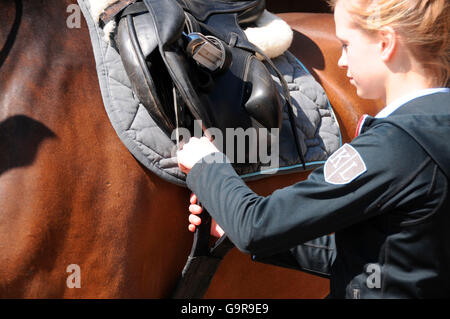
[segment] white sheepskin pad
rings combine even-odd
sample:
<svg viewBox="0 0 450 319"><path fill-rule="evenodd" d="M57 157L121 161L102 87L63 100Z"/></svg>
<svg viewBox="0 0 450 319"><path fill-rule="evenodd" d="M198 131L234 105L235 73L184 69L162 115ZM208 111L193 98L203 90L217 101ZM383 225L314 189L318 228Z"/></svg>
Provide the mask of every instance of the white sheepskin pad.
<svg viewBox="0 0 450 319"><path fill-rule="evenodd" d="M283 54L291 45L293 38L293 32L289 25L285 21L266 10L265 10L261 16L256 22L257 27L252 27L248 28L244 31L249 41L250 42L260 48L270 59L275 58Z"/></svg>

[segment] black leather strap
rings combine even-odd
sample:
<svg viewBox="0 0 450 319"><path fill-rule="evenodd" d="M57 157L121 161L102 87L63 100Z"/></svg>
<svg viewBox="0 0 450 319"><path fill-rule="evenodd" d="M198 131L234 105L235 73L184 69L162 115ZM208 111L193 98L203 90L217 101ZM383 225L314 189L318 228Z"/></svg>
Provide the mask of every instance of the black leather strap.
<svg viewBox="0 0 450 319"><path fill-rule="evenodd" d="M234 245L225 235L218 239L213 248L209 248L211 217L205 210L201 215L202 223L195 231L193 244L190 255L189 255L181 276L171 298L178 299L196 299L203 298L209 287L212 279L218 268L222 260L228 252Z"/></svg>

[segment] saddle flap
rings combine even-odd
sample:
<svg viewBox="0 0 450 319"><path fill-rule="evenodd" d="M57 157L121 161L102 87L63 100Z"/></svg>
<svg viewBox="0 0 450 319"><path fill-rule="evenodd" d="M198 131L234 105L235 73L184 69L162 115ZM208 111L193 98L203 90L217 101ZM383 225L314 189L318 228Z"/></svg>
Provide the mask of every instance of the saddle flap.
<svg viewBox="0 0 450 319"><path fill-rule="evenodd" d="M271 128L281 127L282 115L282 109L278 106L282 105L281 99L276 86L269 72L262 62L253 56L248 66L248 70L246 80L248 98L246 98L245 107L248 113L264 127Z"/></svg>
<svg viewBox="0 0 450 319"><path fill-rule="evenodd" d="M154 26L149 19L147 15L143 14L137 15L133 18L134 27L136 31L136 35L142 52L144 56L148 56L158 48L158 42Z"/></svg>
<svg viewBox="0 0 450 319"><path fill-rule="evenodd" d="M143 0L150 13L149 17L154 25L161 49L165 49L173 43L179 40L185 24L185 17L183 9L174 1L160 0Z"/></svg>
<svg viewBox="0 0 450 319"><path fill-rule="evenodd" d="M164 107L173 103L172 86L172 81L165 68L163 60L159 55L158 44L157 31L145 5L139 2L128 7L123 13L117 29L115 39L120 53L124 67L130 80L133 90L141 103L145 106L156 123L169 134L175 128L174 121L175 116L172 108ZM154 82L154 78L159 79Z"/></svg>

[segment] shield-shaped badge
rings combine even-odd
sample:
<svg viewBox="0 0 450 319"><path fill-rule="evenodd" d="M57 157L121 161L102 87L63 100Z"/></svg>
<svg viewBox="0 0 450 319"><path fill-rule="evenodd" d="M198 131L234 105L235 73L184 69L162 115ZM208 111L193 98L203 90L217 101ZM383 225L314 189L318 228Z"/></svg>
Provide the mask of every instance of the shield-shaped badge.
<svg viewBox="0 0 450 319"><path fill-rule="evenodd" d="M324 172L325 180L329 183L338 185L343 184L348 184L367 170L366 166L362 158L358 152L352 146L348 144L344 144L341 148L336 151L326 162L324 168Z"/></svg>

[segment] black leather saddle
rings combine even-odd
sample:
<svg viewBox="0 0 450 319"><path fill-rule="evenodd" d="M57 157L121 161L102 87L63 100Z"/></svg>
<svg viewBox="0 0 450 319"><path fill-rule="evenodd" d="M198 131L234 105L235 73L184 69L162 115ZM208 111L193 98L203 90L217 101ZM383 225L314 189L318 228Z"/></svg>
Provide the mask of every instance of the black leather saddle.
<svg viewBox="0 0 450 319"><path fill-rule="evenodd" d="M227 128L267 128L280 128L282 120L282 110L285 103L290 101L287 85L280 73L269 59L256 47L248 41L241 26L254 22L262 13L265 7L265 0L143 0L128 5L120 15L115 41L134 92L158 125L169 135L179 126L193 131L193 120L202 120L203 130L214 127L225 133ZM277 75L284 90L281 94L271 74ZM257 58L256 53L260 54L268 63L263 63ZM270 150L270 136L267 142Z"/></svg>

